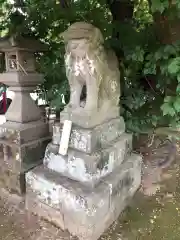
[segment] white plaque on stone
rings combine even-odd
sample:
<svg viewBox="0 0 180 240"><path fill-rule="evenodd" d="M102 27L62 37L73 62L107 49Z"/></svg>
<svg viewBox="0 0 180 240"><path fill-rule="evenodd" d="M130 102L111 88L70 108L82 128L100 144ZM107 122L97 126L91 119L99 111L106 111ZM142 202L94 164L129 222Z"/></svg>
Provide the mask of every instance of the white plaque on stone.
<svg viewBox="0 0 180 240"><path fill-rule="evenodd" d="M64 122L61 138L60 143L59 154L63 155L67 155L67 154L69 143L70 136L72 127L72 121L66 120Z"/></svg>

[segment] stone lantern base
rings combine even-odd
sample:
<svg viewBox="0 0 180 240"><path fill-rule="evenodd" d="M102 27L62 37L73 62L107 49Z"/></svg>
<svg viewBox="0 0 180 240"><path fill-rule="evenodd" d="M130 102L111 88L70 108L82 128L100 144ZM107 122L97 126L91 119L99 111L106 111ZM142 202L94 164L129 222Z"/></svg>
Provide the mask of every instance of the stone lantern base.
<svg viewBox="0 0 180 240"><path fill-rule="evenodd" d="M8 121L0 126L0 145L2 145L3 151L3 159L1 160L0 173L0 185L7 189L11 192L15 192L19 194L25 193L25 173L42 162L45 151L47 145L50 140L49 132L49 128L48 124L41 121L34 122L23 124Z"/></svg>

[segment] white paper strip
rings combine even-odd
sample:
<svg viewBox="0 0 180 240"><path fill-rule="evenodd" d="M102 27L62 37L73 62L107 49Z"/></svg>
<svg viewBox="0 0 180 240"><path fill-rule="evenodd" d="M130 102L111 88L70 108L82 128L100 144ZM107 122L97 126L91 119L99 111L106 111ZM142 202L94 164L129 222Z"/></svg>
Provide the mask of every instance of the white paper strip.
<svg viewBox="0 0 180 240"><path fill-rule="evenodd" d="M70 137L72 125L72 121L66 120L64 122L61 138L60 143L59 154L63 155L67 155L68 148L69 144Z"/></svg>

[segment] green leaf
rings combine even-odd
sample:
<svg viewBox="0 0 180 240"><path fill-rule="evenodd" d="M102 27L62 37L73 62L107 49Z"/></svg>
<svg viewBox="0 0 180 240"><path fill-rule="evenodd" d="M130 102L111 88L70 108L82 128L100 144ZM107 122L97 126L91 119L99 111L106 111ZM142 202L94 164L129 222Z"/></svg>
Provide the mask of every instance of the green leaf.
<svg viewBox="0 0 180 240"><path fill-rule="evenodd" d="M172 45L167 45L166 47L165 45L164 52L164 53L168 53L170 55L175 55L176 54L176 50L174 46Z"/></svg>
<svg viewBox="0 0 180 240"><path fill-rule="evenodd" d="M162 75L168 75L168 65L166 64L161 64L160 66L160 70Z"/></svg>
<svg viewBox="0 0 180 240"><path fill-rule="evenodd" d="M164 103L161 107L162 112L163 110L163 116L168 115L172 116L171 117L175 116L176 113L174 109L171 104L167 103Z"/></svg>
<svg viewBox="0 0 180 240"><path fill-rule="evenodd" d="M161 59L162 57L163 59L163 55L161 51L157 51L154 56L157 61Z"/></svg>
<svg viewBox="0 0 180 240"><path fill-rule="evenodd" d="M157 125L158 121L158 117L154 115L152 115L152 124L155 128Z"/></svg>
<svg viewBox="0 0 180 240"><path fill-rule="evenodd" d="M159 12L163 13L163 12L169 5L169 4L168 0L164 0L163 2L160 0L154 0L156 1L152 1L152 5L151 8L152 12Z"/></svg>
<svg viewBox="0 0 180 240"><path fill-rule="evenodd" d="M180 84L178 84L176 88L176 93L179 94L180 94Z"/></svg>
<svg viewBox="0 0 180 240"><path fill-rule="evenodd" d="M180 74L178 74L177 77L177 81L180 82Z"/></svg>
<svg viewBox="0 0 180 240"><path fill-rule="evenodd" d="M156 64L153 62L147 62L145 65L144 74L146 75L150 74L154 74L155 76L156 72Z"/></svg>
<svg viewBox="0 0 180 240"><path fill-rule="evenodd" d="M180 111L180 97L177 97L174 103L173 104L174 108L178 114Z"/></svg>
<svg viewBox="0 0 180 240"><path fill-rule="evenodd" d="M170 103L172 100L172 96L166 96L164 100L165 103Z"/></svg>
<svg viewBox="0 0 180 240"><path fill-rule="evenodd" d="M178 57L172 60L171 61L169 65L168 64L168 69L169 73L173 75L177 74L180 70L180 57Z"/></svg>
<svg viewBox="0 0 180 240"><path fill-rule="evenodd" d="M147 61L152 60L153 56L153 54L149 54L146 56L146 60L149 60Z"/></svg>
<svg viewBox="0 0 180 240"><path fill-rule="evenodd" d="M178 9L180 9L180 1L179 0L175 0L175 3Z"/></svg>

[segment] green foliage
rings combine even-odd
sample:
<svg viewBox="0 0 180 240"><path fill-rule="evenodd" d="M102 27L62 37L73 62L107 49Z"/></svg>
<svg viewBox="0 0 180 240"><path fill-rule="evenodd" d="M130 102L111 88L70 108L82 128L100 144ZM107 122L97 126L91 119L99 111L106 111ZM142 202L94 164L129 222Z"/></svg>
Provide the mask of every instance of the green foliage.
<svg viewBox="0 0 180 240"><path fill-rule="evenodd" d="M154 0L156 1L152 1L152 7L151 8L152 12L158 12L163 13L169 6L169 0Z"/></svg>
<svg viewBox="0 0 180 240"><path fill-rule="evenodd" d="M142 129L142 120L144 123L145 127L150 126L167 125L169 124L173 126L179 122L180 114L180 58L177 56L180 56L180 46L178 42L176 44L160 46L154 44L154 50L151 49L151 44L149 47L145 45L146 52L144 48L138 48L138 53L136 53L137 47L136 47L131 55L127 55L126 59L128 62L126 70L126 76L130 81L125 85L126 87L125 100L122 102L131 109L131 114L127 116L127 121L128 123L131 116L130 124L130 128L133 128L132 119L140 119L139 124L140 129ZM146 90L143 83L139 82L140 77L138 73L141 75L141 80L146 82L150 86ZM154 116L157 116L155 121ZM127 95L129 98L131 99L127 99ZM135 53L136 59L134 56ZM143 117L146 115L146 118ZM137 108L137 112L135 111Z"/></svg>
<svg viewBox="0 0 180 240"><path fill-rule="evenodd" d="M134 17L125 21L122 19L113 21L107 2L117 0L66 0L69 7L63 8L60 0L46 0L42 1L36 0L22 0L20 5L14 4L10 4L8 0L0 0L0 32L1 36L8 32L11 33L20 33L26 35L32 35L39 38L49 46L49 52L41 55L37 56L39 70L44 74L45 78L44 84L37 88L40 97L45 98L50 105L61 110L64 106L62 95L67 103L69 96L69 86L65 74L64 57L64 46L59 35L74 21L88 21L100 28L103 33L106 40L105 44L109 45L115 49L123 51L123 56L120 60L122 90L121 107L123 116L125 117L128 129L135 132L145 131L149 128L165 125L171 125L175 126L179 125L180 119L180 46L178 42L167 45L161 45L154 30L158 23L154 21L154 13L179 21L180 13L180 0L174 0L173 4L168 0L126 0L134 3Z"/></svg>

